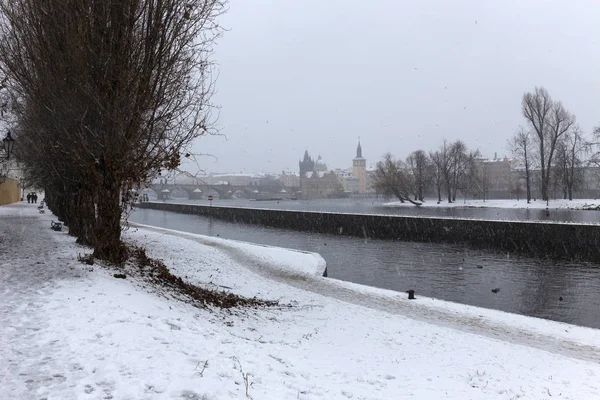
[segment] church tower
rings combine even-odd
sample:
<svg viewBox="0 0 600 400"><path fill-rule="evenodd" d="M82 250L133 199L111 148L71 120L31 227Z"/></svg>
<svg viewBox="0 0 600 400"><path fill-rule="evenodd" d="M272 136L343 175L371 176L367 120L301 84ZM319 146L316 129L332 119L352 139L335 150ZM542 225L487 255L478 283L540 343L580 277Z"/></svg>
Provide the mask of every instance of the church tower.
<svg viewBox="0 0 600 400"><path fill-rule="evenodd" d="M304 154L304 159L299 161L299 168L300 176L301 178L306 176L306 173L311 172L311 173L314 171L315 163L311 157L309 155L307 149Z"/></svg>
<svg viewBox="0 0 600 400"><path fill-rule="evenodd" d="M367 193L366 176L367 178L366 171L366 159L362 157L362 150L360 142L360 139L359 139L356 156L353 160L353 174L355 178L359 180L359 193Z"/></svg>

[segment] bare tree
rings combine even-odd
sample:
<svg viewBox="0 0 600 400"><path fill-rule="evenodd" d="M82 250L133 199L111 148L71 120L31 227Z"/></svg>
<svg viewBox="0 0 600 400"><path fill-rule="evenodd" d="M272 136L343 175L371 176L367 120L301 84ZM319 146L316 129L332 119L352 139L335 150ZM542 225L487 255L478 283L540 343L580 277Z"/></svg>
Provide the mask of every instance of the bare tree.
<svg viewBox="0 0 600 400"><path fill-rule="evenodd" d="M436 174L434 178L438 194L438 202L441 202L441 188L443 184L446 190L448 203L452 202L451 178L452 176L452 160L450 152L450 147L445 139L439 150L430 153L430 158L435 166Z"/></svg>
<svg viewBox="0 0 600 400"><path fill-rule="evenodd" d="M439 169L436 164L431 157L431 152L430 155L430 163L428 167L428 175L435 190L437 195L437 201L438 205L442 201L441 196L441 189L443 182L443 177Z"/></svg>
<svg viewBox="0 0 600 400"><path fill-rule="evenodd" d="M552 162L558 141L571 127L575 121L575 117L565 109L562 103L553 101L546 89L542 88L536 87L533 93L527 92L523 95L522 102L522 109L523 115L535 133L539 151L541 175L541 190L543 200L548 200L548 190L550 179L550 174Z"/></svg>
<svg viewBox="0 0 600 400"><path fill-rule="evenodd" d="M569 173L568 152L567 145L563 139L557 143L554 165L553 163L553 182L554 186L559 188L562 193L563 199L567 199L568 195L569 177Z"/></svg>
<svg viewBox="0 0 600 400"><path fill-rule="evenodd" d="M590 150L591 144L583 138L581 127L575 124L557 143L554 170L557 183L561 187L563 194L563 198L573 200L573 192L582 181L582 168L584 163L583 158Z"/></svg>
<svg viewBox="0 0 600 400"><path fill-rule="evenodd" d="M540 156L540 165L542 177L542 198L547 201L548 195L547 186L548 182L545 180L547 164L547 160L545 156L546 152L547 142L546 138L547 136L550 114L553 106L553 102L549 94L545 88L540 88L536 87L533 93L526 92L523 96L522 101L522 111L523 115L532 128L537 138Z"/></svg>
<svg viewBox="0 0 600 400"><path fill-rule="evenodd" d="M19 129L19 141L24 144L20 157L30 166L32 178L44 184L55 208L66 218L73 216L70 222L77 236L79 231L75 226L82 222L93 227L91 236L97 257L117 261L121 258L120 221L124 207L131 202L128 189L145 181L162 169L175 169L193 139L212 131L209 99L212 92L210 55L214 41L222 32L215 19L224 9L224 0L109 0L105 1L83 0L68 2L53 0L40 2L25 0L0 0L0 69L6 75Z"/></svg>
<svg viewBox="0 0 600 400"><path fill-rule="evenodd" d="M429 171L430 160L425 151L419 149L419 150L414 151L407 157L406 162L412 174L414 182L414 199L423 202L424 200L424 189L430 180Z"/></svg>
<svg viewBox="0 0 600 400"><path fill-rule="evenodd" d="M411 191L414 186L414 178L405 165L399 160L395 160L391 154L387 153L383 158L383 160L378 162L373 176L372 185L376 192L387 197L396 196L402 203L409 202L415 205L420 205L422 203L412 200Z"/></svg>
<svg viewBox="0 0 600 400"><path fill-rule="evenodd" d="M513 155L523 164L525 171L526 195L527 203L530 203L531 199L531 179L530 174L533 142L532 144L531 132L526 130L523 126L520 126L514 136L509 139L509 147Z"/></svg>
<svg viewBox="0 0 600 400"><path fill-rule="evenodd" d="M479 156L479 150L469 151L465 143L459 139L450 145L451 171L452 201L456 201L457 190L461 190L467 192L474 185L477 175L474 163L475 159Z"/></svg>
<svg viewBox="0 0 600 400"><path fill-rule="evenodd" d="M589 144L590 146L590 150L592 153L589 160L590 164L597 165L595 166L600 166L600 148L599 150L600 142L600 125L596 125L593 129L592 135L593 139Z"/></svg>
<svg viewBox="0 0 600 400"><path fill-rule="evenodd" d="M484 202L488 199L488 197L490 186L490 173L487 160L480 159L473 162L473 167L474 171L471 173L472 177L470 180L468 188L471 193L475 196L479 196Z"/></svg>
<svg viewBox="0 0 600 400"><path fill-rule="evenodd" d="M444 176L440 165L443 165L443 156L440 151L430 152L430 159L432 162L431 168L433 184L436 190L437 195L437 199L438 205L442 201L441 190L444 183Z"/></svg>
<svg viewBox="0 0 600 400"><path fill-rule="evenodd" d="M456 201L457 190L468 191L476 177L475 171L473 167L475 159L479 153L478 151L469 151L464 143L459 140L449 144L445 139L439 150L430 153L430 158L435 167L436 174L433 176L438 190L438 201L441 201L441 185L444 185L449 203Z"/></svg>

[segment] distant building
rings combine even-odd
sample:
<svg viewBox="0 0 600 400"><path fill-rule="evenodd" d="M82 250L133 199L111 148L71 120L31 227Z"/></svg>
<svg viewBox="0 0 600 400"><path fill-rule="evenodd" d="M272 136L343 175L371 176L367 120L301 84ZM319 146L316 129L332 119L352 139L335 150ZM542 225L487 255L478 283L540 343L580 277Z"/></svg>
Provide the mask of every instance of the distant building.
<svg viewBox="0 0 600 400"><path fill-rule="evenodd" d="M300 177L304 177L307 173L313 172L315 168L315 164L311 157L309 155L307 149L304 154L303 160L299 161L299 175Z"/></svg>
<svg viewBox="0 0 600 400"><path fill-rule="evenodd" d="M343 187L334 171L328 172L319 172L315 171L311 173L307 173L306 177L300 178L301 184L301 198L306 199L317 199L336 198L343 197L344 192Z"/></svg>
<svg viewBox="0 0 600 400"><path fill-rule="evenodd" d="M0 205L13 203L19 201L19 200L23 194L23 170L21 165L12 157L11 159L0 162ZM0 159L5 155L0 152Z"/></svg>
<svg viewBox="0 0 600 400"><path fill-rule="evenodd" d="M359 139L356 156L353 160L353 173L354 177L358 180L358 193L367 193L367 178L366 163L366 159L362 157L362 150L361 145Z"/></svg>
<svg viewBox="0 0 600 400"><path fill-rule="evenodd" d="M349 177L343 180L342 184L343 184L344 191L348 193L360 193L361 188L360 187L360 182L356 177L352 176Z"/></svg>
<svg viewBox="0 0 600 400"><path fill-rule="evenodd" d="M300 186L300 180L299 175L290 172L286 173L285 171L282 171L281 175L279 176L279 180L281 184L285 187L290 188L299 188Z"/></svg>
<svg viewBox="0 0 600 400"><path fill-rule="evenodd" d="M515 185L514 184L511 171L511 163L507 157L497 158L496 153L493 159L485 159L481 158L475 160L475 164L478 171L477 187L473 191L477 197L484 198L510 198Z"/></svg>
<svg viewBox="0 0 600 400"><path fill-rule="evenodd" d="M367 193L368 183L366 160L362 155L362 148L359 140L357 147L356 156L353 160L352 165L352 169L329 171L325 162L320 155L315 162L306 150L303 159L299 161L299 174L301 198L306 199L313 199L343 197L347 196L352 193L361 194Z"/></svg>
<svg viewBox="0 0 600 400"><path fill-rule="evenodd" d="M341 170L343 169L338 169L334 170L334 172L338 178L343 187L344 192L349 193L359 193L359 183L358 179L354 176L351 168Z"/></svg>
<svg viewBox="0 0 600 400"><path fill-rule="evenodd" d="M586 167L580 167L580 179L574 191L578 197L585 198L596 198L600 197L600 168L596 166L590 166Z"/></svg>
<svg viewBox="0 0 600 400"><path fill-rule="evenodd" d="M344 194L343 186L337 176L333 171L327 172L327 166L320 155L315 163L306 150L303 160L299 162L300 176L299 175L300 185L301 199L318 199L342 197ZM313 168L309 171L307 168Z"/></svg>
<svg viewBox="0 0 600 400"><path fill-rule="evenodd" d="M328 171L327 165L326 164L323 160L321 156L322 155L319 155L317 160L314 165L314 171L319 172L324 172Z"/></svg>

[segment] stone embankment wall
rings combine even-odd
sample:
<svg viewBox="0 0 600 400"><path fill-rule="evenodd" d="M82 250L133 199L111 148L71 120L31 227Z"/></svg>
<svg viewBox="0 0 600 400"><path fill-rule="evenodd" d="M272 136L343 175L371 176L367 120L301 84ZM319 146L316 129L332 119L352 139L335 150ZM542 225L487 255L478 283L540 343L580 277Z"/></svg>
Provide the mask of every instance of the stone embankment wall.
<svg viewBox="0 0 600 400"><path fill-rule="evenodd" d="M215 217L223 220L268 226L300 231L393 240L460 244L542 258L566 260L582 260L600 263L600 225L573 224L544 222L454 219L423 217L350 214L256 209L161 203L140 203L139 208L146 208Z"/></svg>

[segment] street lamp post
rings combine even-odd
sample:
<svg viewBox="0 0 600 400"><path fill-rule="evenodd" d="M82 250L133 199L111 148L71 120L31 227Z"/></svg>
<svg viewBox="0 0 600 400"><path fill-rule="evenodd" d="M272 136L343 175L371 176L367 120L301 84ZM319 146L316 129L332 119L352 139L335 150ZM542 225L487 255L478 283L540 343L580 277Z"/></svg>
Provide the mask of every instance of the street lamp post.
<svg viewBox="0 0 600 400"><path fill-rule="evenodd" d="M24 195L25 189L24 184L25 186L25 180L20 178L19 183L21 187L21 201L24 201L25 193Z"/></svg>
<svg viewBox="0 0 600 400"><path fill-rule="evenodd" d="M12 138L10 130L9 129L6 136L3 140L3 147L6 154L5 158L6 158L7 161L10 157L10 153L11 155L14 145L15 139Z"/></svg>

